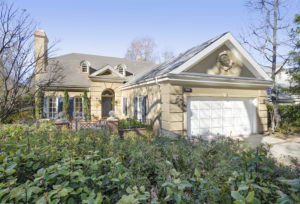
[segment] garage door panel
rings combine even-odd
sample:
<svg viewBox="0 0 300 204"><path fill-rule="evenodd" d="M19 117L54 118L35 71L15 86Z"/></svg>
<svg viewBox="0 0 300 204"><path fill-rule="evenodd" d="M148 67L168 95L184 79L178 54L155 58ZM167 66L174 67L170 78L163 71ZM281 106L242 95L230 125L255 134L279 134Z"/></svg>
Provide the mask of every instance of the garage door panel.
<svg viewBox="0 0 300 204"><path fill-rule="evenodd" d="M199 135L208 135L210 131L209 128L200 128L199 131Z"/></svg>
<svg viewBox="0 0 300 204"><path fill-rule="evenodd" d="M211 107L211 102L209 101L200 101L199 105L199 109L210 109Z"/></svg>
<svg viewBox="0 0 300 204"><path fill-rule="evenodd" d="M226 127L232 127L234 123L233 122L233 118L223 118L223 126Z"/></svg>
<svg viewBox="0 0 300 204"><path fill-rule="evenodd" d="M199 119L199 128L209 128L210 126L210 119Z"/></svg>
<svg viewBox="0 0 300 204"><path fill-rule="evenodd" d="M214 118L218 118L222 117L222 109L212 109L211 112L211 117Z"/></svg>
<svg viewBox="0 0 300 204"><path fill-rule="evenodd" d="M232 117L232 109L231 108L229 109L230 108L227 108L223 109L223 117Z"/></svg>
<svg viewBox="0 0 300 204"><path fill-rule="evenodd" d="M190 109L193 110L198 110L199 108L200 101L197 101L194 100L190 101Z"/></svg>
<svg viewBox="0 0 300 204"><path fill-rule="evenodd" d="M199 119L208 118L209 120L211 113L211 111L206 109L205 110L201 110L197 111L199 112Z"/></svg>
<svg viewBox="0 0 300 204"><path fill-rule="evenodd" d="M191 114L191 120L199 120L199 111L193 111Z"/></svg>
<svg viewBox="0 0 300 204"><path fill-rule="evenodd" d="M214 101L213 103L212 101L211 108L214 109L221 109L222 107L223 102L221 101Z"/></svg>
<svg viewBox="0 0 300 204"><path fill-rule="evenodd" d="M222 119L220 118L212 118L211 121L211 127L221 127L222 125Z"/></svg>

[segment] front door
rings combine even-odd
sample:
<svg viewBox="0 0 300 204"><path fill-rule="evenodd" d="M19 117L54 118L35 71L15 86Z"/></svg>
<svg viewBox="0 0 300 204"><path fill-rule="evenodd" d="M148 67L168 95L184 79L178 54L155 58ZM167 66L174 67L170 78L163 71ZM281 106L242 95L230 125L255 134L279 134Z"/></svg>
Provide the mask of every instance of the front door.
<svg viewBox="0 0 300 204"><path fill-rule="evenodd" d="M102 100L102 117L107 118L105 117L109 117L109 111L113 110L112 109L112 97L103 97Z"/></svg>

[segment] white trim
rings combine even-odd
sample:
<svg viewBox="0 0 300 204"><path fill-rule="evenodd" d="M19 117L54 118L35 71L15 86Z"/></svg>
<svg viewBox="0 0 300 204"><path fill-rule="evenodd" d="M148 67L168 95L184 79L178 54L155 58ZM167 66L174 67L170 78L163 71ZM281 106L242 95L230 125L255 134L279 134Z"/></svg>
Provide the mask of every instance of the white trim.
<svg viewBox="0 0 300 204"><path fill-rule="evenodd" d="M201 77L196 76L191 79L191 77L183 76L178 74L178 78L174 78L165 76L160 77L162 78L157 78L143 82L144 83L135 84L127 86L120 87L121 90L124 90L137 87L150 85L151 84L155 84L163 82L171 81L178 82L190 82L199 84L203 84L207 85L211 84L213 85L218 84L223 85L221 84L230 85L246 86L251 87L263 86L267 87L272 85L270 81L255 81L255 78L253 82L249 81L243 81L243 79L238 80L238 79L215 78Z"/></svg>
<svg viewBox="0 0 300 204"><path fill-rule="evenodd" d="M114 69L109 65L107 65L102 68L91 74L90 77L96 77L97 75L102 73L108 70L109 70L113 73L120 77L120 78L124 78L124 76Z"/></svg>
<svg viewBox="0 0 300 204"><path fill-rule="evenodd" d="M255 73L256 78L258 75L256 74L259 74L262 78L267 80L271 80L270 78L263 70L260 66L248 53L232 35L233 34L227 33L219 39L217 40L213 43L200 52L177 68L170 72L170 73L174 74L178 74L186 70L196 64L210 54L228 41L236 48L249 63L247 64L246 62L246 65L249 69L249 66L254 67L252 68L256 69L257 73L256 73L251 69L249 70L253 73Z"/></svg>
<svg viewBox="0 0 300 204"><path fill-rule="evenodd" d="M89 73L90 63L87 61L85 60L81 62L80 65L80 73L88 74ZM87 71L85 72L82 71L83 67L81 66L84 64L86 64L87 68Z"/></svg>
<svg viewBox="0 0 300 204"><path fill-rule="evenodd" d="M47 102L46 114L47 118L51 119L56 119L54 118L57 117L58 113L58 98L60 97L50 96L45 97L48 99L46 100ZM49 113L50 105L49 107L50 101L49 103L50 98L55 98L56 108L55 106L56 110L56 113L54 113L55 115L55 117L52 117L50 118L49 114L51 113Z"/></svg>
<svg viewBox="0 0 300 204"><path fill-rule="evenodd" d="M127 101L127 97L126 96L122 96L121 108L122 110L122 116L123 116L127 116L128 114ZM124 103L124 98L126 98L126 110L127 114L125 115L124 112L124 106L123 108L124 104L123 101Z"/></svg>

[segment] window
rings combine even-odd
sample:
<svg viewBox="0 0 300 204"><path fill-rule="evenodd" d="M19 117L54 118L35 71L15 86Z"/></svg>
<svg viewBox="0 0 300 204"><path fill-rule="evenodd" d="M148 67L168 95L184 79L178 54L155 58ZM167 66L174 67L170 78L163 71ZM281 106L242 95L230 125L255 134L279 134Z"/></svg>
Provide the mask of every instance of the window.
<svg viewBox="0 0 300 204"><path fill-rule="evenodd" d="M142 98L144 97L137 97L137 120L141 120L142 118Z"/></svg>
<svg viewBox="0 0 300 204"><path fill-rule="evenodd" d="M118 64L120 65L116 65L118 66L116 67L119 73L124 76L126 75L126 65L124 64Z"/></svg>
<svg viewBox="0 0 300 204"><path fill-rule="evenodd" d="M127 114L127 97L123 97L123 101L122 99L123 103L123 105L122 112L125 117Z"/></svg>
<svg viewBox="0 0 300 204"><path fill-rule="evenodd" d="M52 119L56 118L57 114L57 98L55 97L48 97L48 118Z"/></svg>
<svg viewBox="0 0 300 204"><path fill-rule="evenodd" d="M87 62L83 62L81 65L81 72L84 73L88 73L88 67L89 67Z"/></svg>
<svg viewBox="0 0 300 204"><path fill-rule="evenodd" d="M139 96L134 98L134 119L137 120L142 120L144 123L146 120L146 97L144 96Z"/></svg>
<svg viewBox="0 0 300 204"><path fill-rule="evenodd" d="M74 117L77 118L83 118L83 107L82 98L80 97L75 97L74 100Z"/></svg>
<svg viewBox="0 0 300 204"><path fill-rule="evenodd" d="M119 67L119 73L123 75L125 75L123 73L124 71L123 67Z"/></svg>

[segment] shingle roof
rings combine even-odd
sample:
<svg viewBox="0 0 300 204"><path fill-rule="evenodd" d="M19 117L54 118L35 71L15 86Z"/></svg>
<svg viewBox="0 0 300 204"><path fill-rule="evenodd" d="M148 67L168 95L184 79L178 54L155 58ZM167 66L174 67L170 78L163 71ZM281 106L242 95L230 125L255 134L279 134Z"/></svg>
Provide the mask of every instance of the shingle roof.
<svg viewBox="0 0 300 204"><path fill-rule="evenodd" d="M137 76L132 80L127 83L128 84L133 84L142 81L160 76L166 74L170 72L184 63L190 59L220 38L227 34L227 32L219 36L209 40L199 45L189 49L183 53L180 54L160 64L153 69L142 75L138 76Z"/></svg>
<svg viewBox="0 0 300 204"><path fill-rule="evenodd" d="M52 84L54 86L70 86L85 87L89 87L89 79L88 75L80 74L80 65L82 61L87 61L90 63L91 71L93 72L104 67L105 65L109 65L113 67L119 64L125 64L128 71L136 75L143 72L148 71L154 67L155 67L155 64L148 62L144 62L128 60L124 58L109 57L105 56L92 55L76 53L73 53L51 58L49 60L48 66L52 66L57 62L59 66L60 66L62 70L63 78L60 83ZM41 77L48 75L47 71L46 73L41 73ZM45 70L51 70L49 67Z"/></svg>

